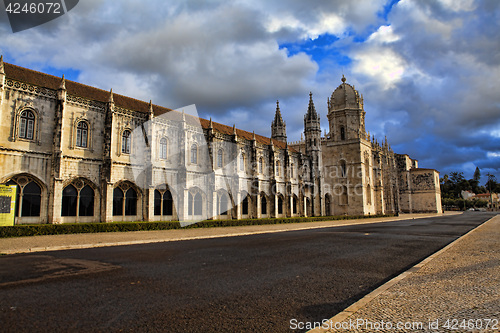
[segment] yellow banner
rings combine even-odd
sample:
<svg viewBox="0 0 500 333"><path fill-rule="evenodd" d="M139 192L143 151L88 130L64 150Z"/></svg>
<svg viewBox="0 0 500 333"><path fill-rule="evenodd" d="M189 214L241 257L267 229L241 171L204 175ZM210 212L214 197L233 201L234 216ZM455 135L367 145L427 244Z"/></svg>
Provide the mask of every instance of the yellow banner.
<svg viewBox="0 0 500 333"><path fill-rule="evenodd" d="M0 185L0 226L12 226L14 225L16 198L16 194L17 186L13 185L8 186L4 185Z"/></svg>

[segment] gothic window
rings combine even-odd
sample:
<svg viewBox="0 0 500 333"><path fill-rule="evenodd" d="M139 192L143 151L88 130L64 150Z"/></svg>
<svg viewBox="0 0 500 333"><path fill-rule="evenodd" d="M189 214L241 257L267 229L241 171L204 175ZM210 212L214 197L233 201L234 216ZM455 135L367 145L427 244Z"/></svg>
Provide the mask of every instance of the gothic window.
<svg viewBox="0 0 500 333"><path fill-rule="evenodd" d="M280 174L280 170L281 166L280 165L280 161L278 161L280 160L276 161L276 176L278 176L279 178Z"/></svg>
<svg viewBox="0 0 500 333"><path fill-rule="evenodd" d="M27 183L18 181L21 179L17 178L19 179L11 180L5 185L16 185L17 187L16 199L15 216L17 217L22 216L20 217L40 216L41 198L41 189L39 185L33 181L26 180Z"/></svg>
<svg viewBox="0 0 500 333"><path fill-rule="evenodd" d="M317 146L317 140L318 139L314 138L314 146Z"/></svg>
<svg viewBox="0 0 500 333"><path fill-rule="evenodd" d="M345 130L344 126L341 126L340 129L340 138L342 141L346 139L345 136Z"/></svg>
<svg viewBox="0 0 500 333"><path fill-rule="evenodd" d="M218 215L227 215L228 205L228 199L226 194L225 193L221 193L218 197Z"/></svg>
<svg viewBox="0 0 500 333"><path fill-rule="evenodd" d="M340 163L340 171L341 177L346 177L347 173L346 161L345 160L341 160Z"/></svg>
<svg viewBox="0 0 500 333"><path fill-rule="evenodd" d="M20 116L19 131L19 138L25 138L23 139L33 140L35 137L35 124L36 118L33 112L29 110L25 110L23 111L22 111Z"/></svg>
<svg viewBox="0 0 500 333"><path fill-rule="evenodd" d="M76 137L76 145L77 147L86 148L88 147L88 126L87 122L83 121L81 121L77 124Z"/></svg>
<svg viewBox="0 0 500 333"><path fill-rule="evenodd" d="M63 189L62 206L62 210L61 215L64 216L76 216L77 208L77 204L78 192L76 188L72 185L68 185Z"/></svg>
<svg viewBox="0 0 500 333"><path fill-rule="evenodd" d="M293 214L297 214L297 198L295 195L293 198Z"/></svg>
<svg viewBox="0 0 500 333"><path fill-rule="evenodd" d="M191 146L191 163L193 164L197 164L198 162L198 151L196 143Z"/></svg>
<svg viewBox="0 0 500 333"><path fill-rule="evenodd" d="M167 157L167 139L165 138L161 138L160 143L160 152L159 157L162 159L166 159Z"/></svg>
<svg viewBox="0 0 500 333"><path fill-rule="evenodd" d="M290 169L291 174L291 178L295 177L294 176L294 163L292 163L291 166L291 171Z"/></svg>
<svg viewBox="0 0 500 333"><path fill-rule="evenodd" d="M113 194L113 215L115 216L119 216L123 215L123 202L124 204L123 195L123 191L119 188L118 187L114 189Z"/></svg>
<svg viewBox="0 0 500 333"><path fill-rule="evenodd" d="M123 191L120 187L115 187L113 194L113 215L118 216L132 216L137 215L137 203L138 199L137 192L131 187Z"/></svg>
<svg viewBox="0 0 500 333"><path fill-rule="evenodd" d="M261 156L259 159L259 173L263 173L263 159Z"/></svg>
<svg viewBox="0 0 500 333"><path fill-rule="evenodd" d="M221 149L219 149L217 156L217 168L222 168L223 164L223 150Z"/></svg>
<svg viewBox="0 0 500 333"><path fill-rule="evenodd" d="M194 215L202 215L202 197L200 193L197 193L194 198Z"/></svg>
<svg viewBox="0 0 500 333"><path fill-rule="evenodd" d="M133 216L137 214L137 195L136 191L132 188L129 188L125 194L125 204L124 211L126 216Z"/></svg>
<svg viewBox="0 0 500 333"><path fill-rule="evenodd" d="M261 197L261 213L262 215L266 215L267 213L267 201L265 195L262 194Z"/></svg>
<svg viewBox="0 0 500 333"><path fill-rule="evenodd" d="M241 154L240 157L240 171L244 171L245 169L245 158L244 154Z"/></svg>
<svg viewBox="0 0 500 333"><path fill-rule="evenodd" d="M158 190L154 190L154 214L157 216L163 215L164 216L169 216L173 215L173 199L170 191L168 190L164 192L163 193Z"/></svg>
<svg viewBox="0 0 500 333"><path fill-rule="evenodd" d="M125 130L122 134L122 153L126 154L130 154L131 150L131 133L129 130Z"/></svg>
<svg viewBox="0 0 500 333"><path fill-rule="evenodd" d="M242 202L242 215L248 215L248 210L249 204L248 199L248 195L246 196L245 197Z"/></svg>
<svg viewBox="0 0 500 333"><path fill-rule="evenodd" d="M79 190L72 184L70 184L63 189L61 216L94 216L94 191L88 184Z"/></svg>
<svg viewBox="0 0 500 333"><path fill-rule="evenodd" d="M193 196L191 193L188 193L188 215L202 215L202 205L203 203L201 194L199 193Z"/></svg>
<svg viewBox="0 0 500 333"><path fill-rule="evenodd" d="M79 193L79 216L93 216L94 214L94 190L88 185L86 185Z"/></svg>
<svg viewBox="0 0 500 333"><path fill-rule="evenodd" d="M283 214L283 200L281 196L278 196L278 214Z"/></svg>

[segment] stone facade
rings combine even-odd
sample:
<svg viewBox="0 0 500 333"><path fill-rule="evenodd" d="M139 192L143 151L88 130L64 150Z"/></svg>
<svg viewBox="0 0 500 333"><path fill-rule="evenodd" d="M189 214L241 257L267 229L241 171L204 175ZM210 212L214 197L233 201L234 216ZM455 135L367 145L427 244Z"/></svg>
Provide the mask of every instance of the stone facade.
<svg viewBox="0 0 500 333"><path fill-rule="evenodd" d="M361 215L402 212L441 212L439 174L434 170L417 168L417 162L404 155L394 154L387 142L380 145L365 133L363 101L357 91L343 80L328 102L329 133L322 137L319 118L311 94L304 121L305 140L292 144L286 143L286 127L278 103L272 127L272 137L268 138L138 100L6 63L0 57L0 183L18 185L16 223L47 223L180 220L184 221L214 218L232 219L247 218L334 215ZM140 164L133 156L140 150Z"/></svg>

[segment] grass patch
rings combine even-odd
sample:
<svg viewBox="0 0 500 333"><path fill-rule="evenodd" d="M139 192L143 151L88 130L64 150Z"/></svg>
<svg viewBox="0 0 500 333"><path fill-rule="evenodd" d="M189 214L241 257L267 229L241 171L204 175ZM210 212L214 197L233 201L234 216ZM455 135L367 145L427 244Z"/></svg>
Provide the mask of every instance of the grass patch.
<svg viewBox="0 0 500 333"><path fill-rule="evenodd" d="M52 224L24 225L8 226L0 227L0 238L21 237L27 236L50 235L68 234L89 233L114 232L143 231L178 229L182 228L178 221L168 221L164 222L123 222L101 223ZM274 218L254 219L228 220L209 220L203 221L186 226L185 228L204 228L221 227L240 226L263 225L293 223L323 221L381 217L387 217L395 215L368 215L366 216L333 216L311 217Z"/></svg>

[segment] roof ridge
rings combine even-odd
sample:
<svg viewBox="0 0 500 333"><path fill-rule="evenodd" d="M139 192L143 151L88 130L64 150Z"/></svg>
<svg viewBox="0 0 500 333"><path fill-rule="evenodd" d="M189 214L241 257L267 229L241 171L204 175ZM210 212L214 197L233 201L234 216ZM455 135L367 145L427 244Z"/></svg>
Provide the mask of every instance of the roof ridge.
<svg viewBox="0 0 500 333"><path fill-rule="evenodd" d="M39 85L46 88L57 90L56 86L52 87L53 84L59 85L62 78L54 75L28 68L5 62L7 73L10 66L14 71L21 71L12 75L14 80L20 81L24 83ZM65 79L69 94L75 95L80 97L105 103L99 99L105 96L109 96L110 92L103 89L76 81ZM112 93L115 100L115 104L120 107L127 108L133 111L144 113L147 111L142 111L131 106L126 102L131 102L137 106L144 107L144 110L149 110L149 102L121 94ZM279 148L286 149L286 143L281 141L270 138L259 134L255 134L257 141L266 144L271 144L271 142ZM180 111L156 104L152 104L153 108L160 112L158 115L169 112L175 112L180 113ZM252 140L253 133L242 129L236 128L237 134L248 140ZM218 128L223 127L232 133L232 127L218 122L213 122ZM201 128L205 128L201 123L209 121L198 116L188 115L187 116L199 119ZM39 77L32 77L33 82L29 82L29 75L25 74L34 74ZM23 79L19 79L15 74L24 75ZM103 96L92 96L92 92L97 93ZM72 84L76 88L82 88L79 90L71 89ZM85 96L85 89L89 96ZM44 81L43 78L50 79ZM293 152L295 150L289 147ZM24 71L29 73L22 73Z"/></svg>

